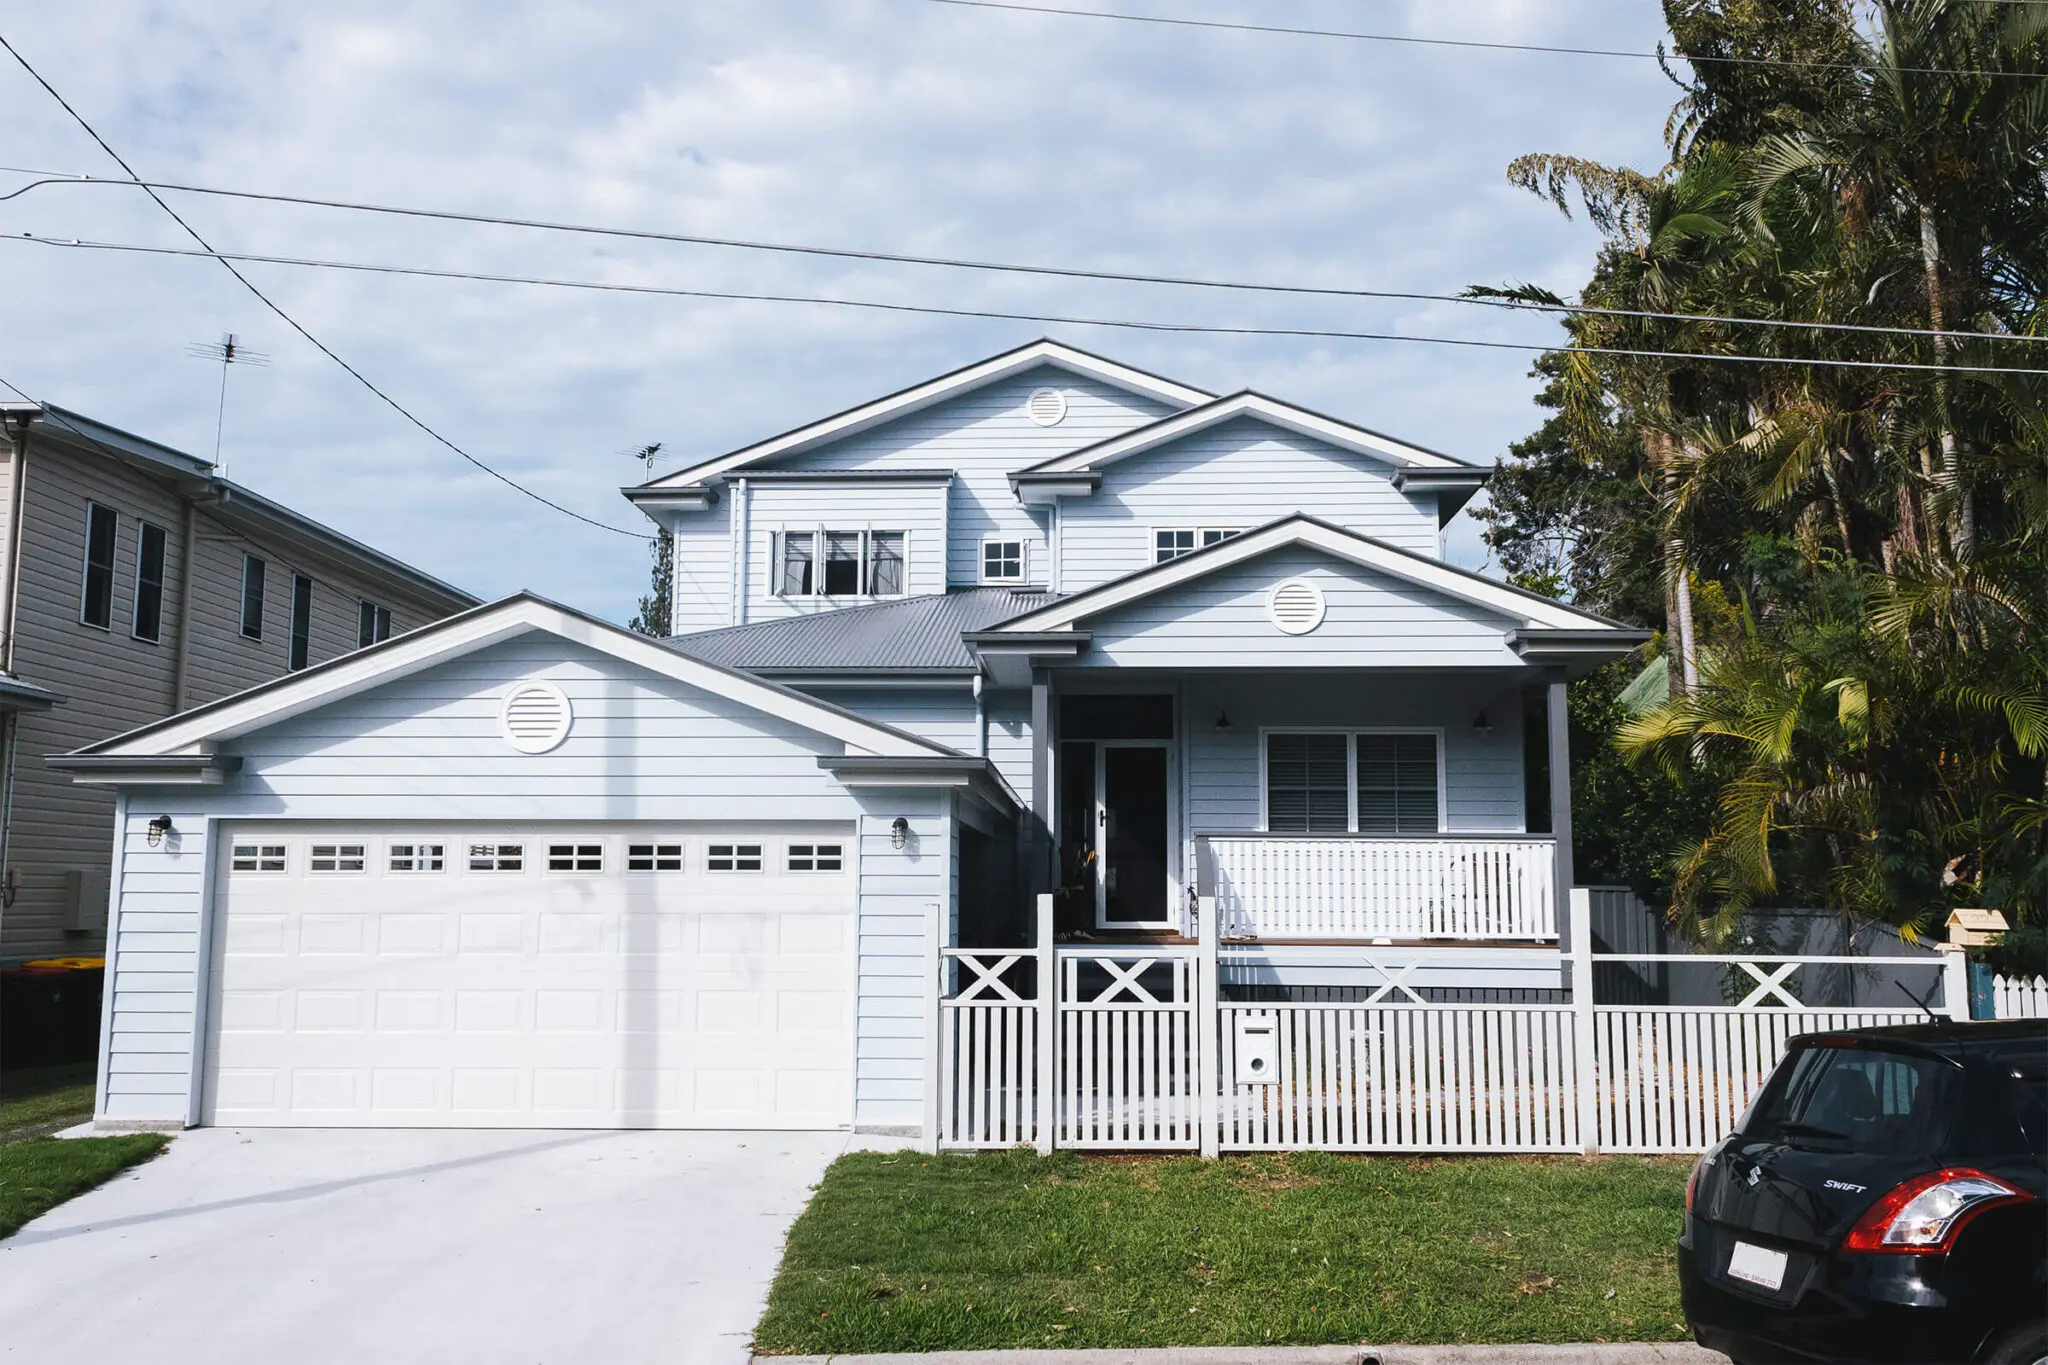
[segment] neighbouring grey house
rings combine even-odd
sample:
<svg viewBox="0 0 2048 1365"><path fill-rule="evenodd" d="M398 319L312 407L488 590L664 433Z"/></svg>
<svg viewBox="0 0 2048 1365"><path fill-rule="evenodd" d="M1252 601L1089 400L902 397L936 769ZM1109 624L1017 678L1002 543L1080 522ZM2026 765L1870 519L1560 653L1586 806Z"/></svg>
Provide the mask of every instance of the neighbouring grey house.
<svg viewBox="0 0 2048 1365"><path fill-rule="evenodd" d="M109 791L79 786L44 763L48 756L322 662L474 605L475 598L216 475L208 462L51 405L9 404L0 406L8 438L0 470L0 709L6 719L0 833L0 963L57 955L98 955L103 948L115 801Z"/></svg>
<svg viewBox="0 0 2048 1365"><path fill-rule="evenodd" d="M81 748L56 762L84 785L118 793L114 949L98 1112L104 1122L353 1125L868 1127L957 1134L962 1105L1020 1106L1037 1046L1005 999L1055 989L1136 1031L1100 1059L1146 1095L1137 1108L1188 1133L1196 954L1227 952L1223 986L1245 1000L1319 991L1555 990L1570 869L1563 702L1565 678L1638 647L1646 633L1445 564L1440 529L1486 481L1485 468L1256 393L1218 396L1053 342L1038 342L627 490L629 501L675 537L674 640L651 641L531 596L513 597ZM1061 984L1028 980L1055 934L1074 946ZM978 1055L976 1100L946 1089Z"/></svg>

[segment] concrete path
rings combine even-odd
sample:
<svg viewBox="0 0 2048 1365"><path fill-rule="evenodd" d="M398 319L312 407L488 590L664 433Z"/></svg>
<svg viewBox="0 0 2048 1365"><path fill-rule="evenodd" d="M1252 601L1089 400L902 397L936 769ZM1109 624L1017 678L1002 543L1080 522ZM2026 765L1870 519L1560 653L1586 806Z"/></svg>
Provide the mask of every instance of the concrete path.
<svg viewBox="0 0 2048 1365"><path fill-rule="evenodd" d="M459 1362L733 1365L743 1361L787 1230L827 1163L849 1145L847 1134L263 1130L210 1129L179 1135L165 1155L57 1209L0 1243L0 1363L107 1360L206 1361L210 1365L398 1365Z"/></svg>

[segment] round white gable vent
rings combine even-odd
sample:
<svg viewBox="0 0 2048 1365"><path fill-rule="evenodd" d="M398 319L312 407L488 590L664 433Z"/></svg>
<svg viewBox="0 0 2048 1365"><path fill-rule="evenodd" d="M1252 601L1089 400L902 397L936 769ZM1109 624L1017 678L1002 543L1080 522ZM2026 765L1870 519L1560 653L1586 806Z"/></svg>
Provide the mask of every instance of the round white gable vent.
<svg viewBox="0 0 2048 1365"><path fill-rule="evenodd" d="M506 693L501 706L500 719L501 732L506 741L522 753L539 754L552 750L567 737L573 717L569 700L559 687L545 680L530 679L514 684Z"/></svg>
<svg viewBox="0 0 2048 1365"><path fill-rule="evenodd" d="M1324 620L1326 609L1324 595L1316 585L1304 579L1296 578L1286 580L1274 586L1268 595L1267 610L1269 618L1278 629L1290 635L1301 635L1314 631Z"/></svg>
<svg viewBox="0 0 2048 1365"><path fill-rule="evenodd" d="M1065 393L1055 388L1043 387L1034 391L1027 400L1027 412L1032 421L1041 426L1049 427L1059 425L1067 415L1068 405Z"/></svg>

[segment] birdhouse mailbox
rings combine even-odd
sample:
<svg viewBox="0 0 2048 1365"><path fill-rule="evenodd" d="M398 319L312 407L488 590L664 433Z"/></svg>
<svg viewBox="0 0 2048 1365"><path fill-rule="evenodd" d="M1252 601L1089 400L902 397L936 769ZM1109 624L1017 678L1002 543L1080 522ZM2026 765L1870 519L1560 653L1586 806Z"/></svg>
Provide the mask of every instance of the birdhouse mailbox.
<svg viewBox="0 0 2048 1365"><path fill-rule="evenodd" d="M2001 911L1994 909L1959 908L1951 912L1946 922L1948 930L1948 943L1955 947L1977 947L1994 945L2010 925Z"/></svg>

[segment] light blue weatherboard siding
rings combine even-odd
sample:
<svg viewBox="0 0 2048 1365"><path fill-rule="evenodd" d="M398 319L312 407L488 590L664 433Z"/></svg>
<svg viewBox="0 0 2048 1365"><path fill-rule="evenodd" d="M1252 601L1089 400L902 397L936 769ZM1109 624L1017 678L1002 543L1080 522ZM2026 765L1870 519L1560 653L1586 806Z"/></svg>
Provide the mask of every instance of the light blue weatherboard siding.
<svg viewBox="0 0 2048 1365"><path fill-rule="evenodd" d="M1078 622L1093 635L1092 646L1076 661L1082 667L1254 668L1321 667L1442 669L1521 666L1505 637L1518 620L1310 548L1291 547L1215 572ZM1281 632L1267 616L1267 596L1274 585L1290 578L1306 579L1323 591L1327 612L1319 628L1301 636Z"/></svg>
<svg viewBox="0 0 2048 1365"><path fill-rule="evenodd" d="M1086 590L1151 564L1154 527L1247 529L1301 512L1433 558L1440 553L1435 495L1413 497L1392 487L1393 466L1249 417L1242 417L1104 466L1101 486L1092 497L1064 499L1060 513L1061 590L1070 593Z"/></svg>
<svg viewBox="0 0 2048 1365"><path fill-rule="evenodd" d="M671 630L679 634L734 624L732 589L733 552L730 517L731 499L724 498L706 510L680 514L673 520L674 540Z"/></svg>
<svg viewBox="0 0 2048 1365"><path fill-rule="evenodd" d="M870 1069L867 1058L910 1047L920 1060L927 908L948 904L950 821L945 793L911 790L850 793L816 765L818 755L843 751L840 742L554 637L534 633L475 653L222 745L245 764L220 790L138 789L132 793L113 919L114 953L102 1118L178 1122L189 1112L209 872L208 843L217 821L242 819L574 821L828 821L857 829L860 846L856 1120L865 1124L915 1123L919 1098L899 1075L901 1058ZM570 736L549 755L518 755L498 736L497 709L507 683L542 676L562 687L576 714ZM158 813L171 815L178 833L153 850L146 841L146 822ZM900 815L910 821L914 837L905 851L891 848L890 823Z"/></svg>
<svg viewBox="0 0 2048 1365"><path fill-rule="evenodd" d="M820 687L812 689L817 696L859 714L958 750L962 755L979 756L979 739L973 694L966 685L942 687ZM1027 691L989 691L984 695L988 732L987 756L1020 799L1028 803L1031 791L1030 697Z"/></svg>
<svg viewBox="0 0 2048 1365"><path fill-rule="evenodd" d="M981 537L1001 533L1026 540L1030 583L1046 583L1045 513L1033 513L1020 506L1008 483L1008 474L1147 424L1178 410L1166 404L1048 365L986 386L777 465L789 469L945 468L957 471L950 495L950 583L961 586L979 583ZM1040 387L1058 388L1067 397L1067 417L1054 427L1037 426L1024 409L1029 396Z"/></svg>

